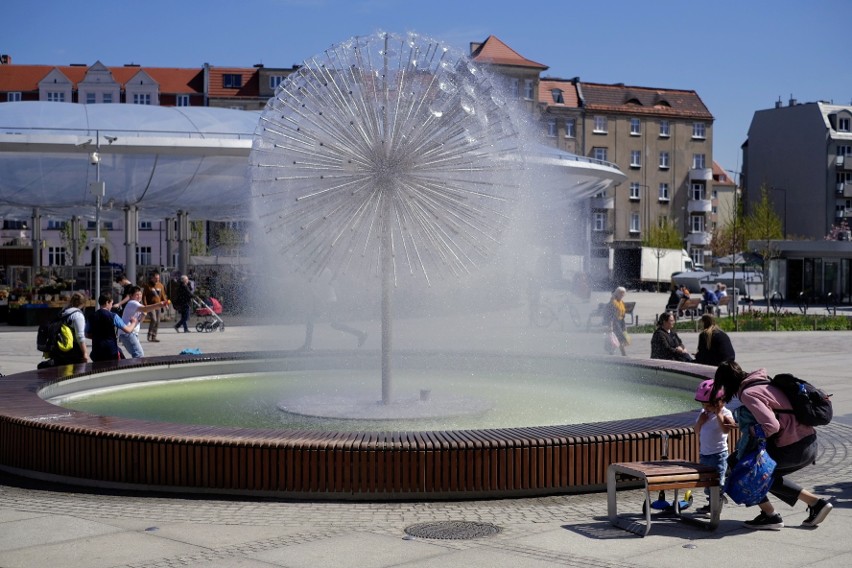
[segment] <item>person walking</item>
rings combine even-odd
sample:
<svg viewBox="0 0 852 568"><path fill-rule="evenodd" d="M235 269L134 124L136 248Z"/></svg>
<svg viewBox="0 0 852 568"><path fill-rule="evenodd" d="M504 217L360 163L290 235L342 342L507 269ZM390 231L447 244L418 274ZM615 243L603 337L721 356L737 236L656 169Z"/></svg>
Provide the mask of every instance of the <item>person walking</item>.
<svg viewBox="0 0 852 568"><path fill-rule="evenodd" d="M613 292L611 296L610 301L607 305L604 320L605 325L608 325L610 333L613 333L618 341L620 351L622 356L626 356L626 346L629 345L629 339L626 332L625 314L626 310L623 300L626 294L626 289L623 287L617 287Z"/></svg>
<svg viewBox="0 0 852 568"><path fill-rule="evenodd" d="M190 316L192 297L193 293L190 285L190 281L188 275L182 275L179 280L175 291L173 303L175 310L181 317L174 327L176 332L183 328L184 333L189 332L188 325L188 321Z"/></svg>
<svg viewBox="0 0 852 568"><path fill-rule="evenodd" d="M98 303L99 309L88 319L86 327L86 336L92 340L91 361L100 361L117 360L122 358L116 335L116 330L120 330L125 333L131 333L137 324L138 311L128 322L124 322L121 317L112 311L114 302L111 295L103 293L98 297Z"/></svg>
<svg viewBox="0 0 852 568"><path fill-rule="evenodd" d="M162 308L168 305L168 300L165 288L161 281L159 271L152 272L149 280L143 292L144 305L159 305L159 309L150 311L151 320L149 325L147 338L149 342L159 342L157 335L161 316Z"/></svg>
<svg viewBox="0 0 852 568"><path fill-rule="evenodd" d="M715 374L713 392L720 394L724 391L723 401L730 402L735 395L742 404L735 412L741 435L737 448L736 458L741 459L748 449L753 438L755 425L759 425L766 437L766 450L776 463L769 492L792 507L800 500L808 507L808 516L801 524L806 527L814 527L823 522L834 506L828 501L805 489L789 478L789 474L815 463L818 447L816 431L813 427L800 423L792 412L792 406L786 395L779 389L771 384L766 369L762 368L750 373L745 372L735 361L727 361L720 364ZM758 505L761 514L744 524L747 528L759 530L779 530L784 527L783 519L766 496Z"/></svg>
<svg viewBox="0 0 852 568"><path fill-rule="evenodd" d="M697 350L695 357L695 362L700 364L716 366L726 361L733 361L736 355L729 336L719 328L713 315L709 314L703 314L700 319L703 330L699 335Z"/></svg>
<svg viewBox="0 0 852 568"><path fill-rule="evenodd" d="M131 299L126 304L122 315L122 319L125 324L130 323L135 318L136 323L131 332L120 331L118 339L128 352L131 358L139 358L145 355L138 337L138 333L141 326L141 321L144 314L153 312L167 305L167 301L164 300L159 303L147 305L142 305L142 289L137 286L133 286L130 291L131 293Z"/></svg>

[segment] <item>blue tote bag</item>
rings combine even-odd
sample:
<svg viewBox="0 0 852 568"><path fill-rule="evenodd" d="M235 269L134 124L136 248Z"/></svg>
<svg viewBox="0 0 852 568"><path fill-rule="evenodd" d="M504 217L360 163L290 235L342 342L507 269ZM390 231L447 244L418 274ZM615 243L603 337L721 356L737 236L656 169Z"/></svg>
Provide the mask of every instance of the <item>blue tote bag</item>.
<svg viewBox="0 0 852 568"><path fill-rule="evenodd" d="M755 425L754 430L758 443L755 449L746 453L742 459L732 468L726 480L724 491L735 503L748 506L755 505L762 501L766 496L772 483L776 463L774 459L770 457L766 450L766 437L760 425Z"/></svg>

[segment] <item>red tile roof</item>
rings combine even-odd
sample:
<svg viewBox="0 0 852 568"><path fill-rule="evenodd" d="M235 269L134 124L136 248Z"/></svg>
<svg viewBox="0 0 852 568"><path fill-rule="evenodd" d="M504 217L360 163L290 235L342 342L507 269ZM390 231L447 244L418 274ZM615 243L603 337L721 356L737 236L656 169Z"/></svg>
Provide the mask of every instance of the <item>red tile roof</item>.
<svg viewBox="0 0 852 568"><path fill-rule="evenodd" d="M538 93L539 103L549 106L572 108L576 108L580 106L576 85L571 81L556 79L549 79L545 78L540 80ZM554 88L562 91L563 103L554 102L553 93Z"/></svg>
<svg viewBox="0 0 852 568"><path fill-rule="evenodd" d="M621 84L602 84L581 82L580 86L585 108L591 111L600 111L618 113L668 115L684 118L693 118L712 121L713 116L695 91L628 86Z"/></svg>
<svg viewBox="0 0 852 568"><path fill-rule="evenodd" d="M108 67L116 82L120 84L122 88L140 71L146 72L153 80L157 82L161 93L190 94L203 92L202 70L190 68L167 68L128 66ZM89 70L88 66L13 65L0 65L0 92L17 91L25 92L30 91L38 91L38 83L54 69L60 71L72 82L75 89L84 78Z"/></svg>
<svg viewBox="0 0 852 568"><path fill-rule="evenodd" d="M477 62L498 65L524 67L543 70L548 69L548 66L542 64L528 59L519 54L495 36L491 35L484 42L474 49L471 55L471 59Z"/></svg>

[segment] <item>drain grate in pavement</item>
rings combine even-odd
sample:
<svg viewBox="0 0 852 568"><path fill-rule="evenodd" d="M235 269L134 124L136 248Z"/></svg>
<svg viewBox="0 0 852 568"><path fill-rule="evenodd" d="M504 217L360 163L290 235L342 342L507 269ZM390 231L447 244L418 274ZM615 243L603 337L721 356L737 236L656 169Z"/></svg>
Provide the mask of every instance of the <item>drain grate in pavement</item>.
<svg viewBox="0 0 852 568"><path fill-rule="evenodd" d="M463 540L479 538L494 535L501 531L501 527L488 523L465 521L439 521L416 524L406 527L404 531L407 535L418 538Z"/></svg>

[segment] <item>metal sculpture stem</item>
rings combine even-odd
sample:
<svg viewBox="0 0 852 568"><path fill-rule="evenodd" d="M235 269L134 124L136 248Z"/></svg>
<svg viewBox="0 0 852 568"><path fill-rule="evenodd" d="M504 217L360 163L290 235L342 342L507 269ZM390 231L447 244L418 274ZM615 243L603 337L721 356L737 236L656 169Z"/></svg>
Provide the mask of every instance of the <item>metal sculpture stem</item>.
<svg viewBox="0 0 852 568"><path fill-rule="evenodd" d="M391 197L396 188L388 185L382 188L383 206L382 204L381 273L382 298L381 304L382 343L381 350L382 394L382 404L387 405L393 401L391 358L392 348L392 315L393 283L392 228L391 218L392 212ZM383 63L383 95L384 99L383 112L384 143L383 150L387 159L389 149L388 132L388 87L387 83L388 67L388 35L384 39L385 45Z"/></svg>

